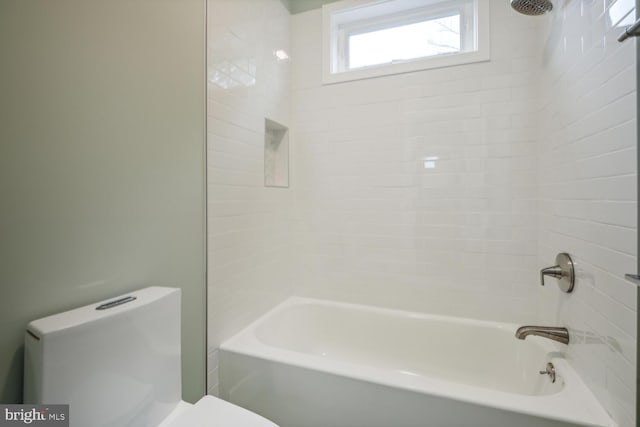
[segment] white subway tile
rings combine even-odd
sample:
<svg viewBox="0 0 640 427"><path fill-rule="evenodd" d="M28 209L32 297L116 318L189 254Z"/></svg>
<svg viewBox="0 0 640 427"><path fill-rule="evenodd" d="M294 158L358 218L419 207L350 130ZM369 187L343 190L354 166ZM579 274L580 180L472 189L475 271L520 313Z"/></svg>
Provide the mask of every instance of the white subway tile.
<svg viewBox="0 0 640 427"><path fill-rule="evenodd" d="M273 42L291 49L291 72L264 58L254 62L260 71L255 85L225 90L209 83L209 192L210 343L213 347L290 292L409 309L519 322L539 320L567 325L573 335L568 355L588 385L620 425L630 425L636 420L627 400L635 378L637 290L621 277L636 268L636 88L634 43L618 44L607 13L614 0L572 0L558 6L548 18L534 19L514 13L506 1L492 0L492 61L332 85L321 85L321 14L318 9L288 18L278 0L269 0L247 13L241 2L213 2L219 9L212 31L239 53L255 43L268 53ZM275 192L263 188L261 119L267 115L292 127L292 189ZM539 268L551 265L557 252L569 251L578 265L578 282L574 294L562 296L554 286L537 286ZM230 48L215 43L212 58L217 60ZM263 31L267 24L279 31Z"/></svg>
<svg viewBox="0 0 640 427"><path fill-rule="evenodd" d="M279 0L208 2L208 138L207 143L208 203L208 346L214 350L209 351L208 393L218 394L217 346L291 293L290 263L292 242L293 199L291 189L264 188L264 119L269 118L291 127L291 83L290 62L278 63L273 55L274 50L283 49L291 53L291 44L298 41L290 37L290 16ZM221 80L215 81L216 72Z"/></svg>

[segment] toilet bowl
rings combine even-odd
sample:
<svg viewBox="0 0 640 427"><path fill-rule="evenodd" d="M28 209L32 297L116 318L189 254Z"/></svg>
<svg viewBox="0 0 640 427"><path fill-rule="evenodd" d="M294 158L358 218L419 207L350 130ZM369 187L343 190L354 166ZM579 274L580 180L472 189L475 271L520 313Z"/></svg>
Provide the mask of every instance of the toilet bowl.
<svg viewBox="0 0 640 427"><path fill-rule="evenodd" d="M274 423L254 413L212 396L205 396L193 405L181 400L180 288L150 287L112 299L33 321L27 327L25 338L24 402L35 404L70 404L70 427L278 427Z"/></svg>
<svg viewBox="0 0 640 427"><path fill-rule="evenodd" d="M195 405L190 405L186 408L181 409L161 423L159 427L278 427L274 423L252 412L212 396L205 396L198 401Z"/></svg>

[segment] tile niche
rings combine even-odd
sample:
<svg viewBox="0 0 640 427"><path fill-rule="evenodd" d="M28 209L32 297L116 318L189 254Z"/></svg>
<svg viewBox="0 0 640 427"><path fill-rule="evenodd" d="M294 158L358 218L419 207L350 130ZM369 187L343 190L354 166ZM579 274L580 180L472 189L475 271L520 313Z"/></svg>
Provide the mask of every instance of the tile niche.
<svg viewBox="0 0 640 427"><path fill-rule="evenodd" d="M265 119L264 161L264 181L266 187L289 187L289 129L285 126L269 119Z"/></svg>

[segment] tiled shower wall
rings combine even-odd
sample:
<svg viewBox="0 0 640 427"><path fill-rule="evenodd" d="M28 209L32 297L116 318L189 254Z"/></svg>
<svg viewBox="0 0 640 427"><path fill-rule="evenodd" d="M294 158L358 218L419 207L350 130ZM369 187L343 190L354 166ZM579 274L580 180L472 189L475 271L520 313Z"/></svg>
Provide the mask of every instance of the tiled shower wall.
<svg viewBox="0 0 640 427"><path fill-rule="evenodd" d="M321 10L315 10L292 16L294 161L295 192L298 278L296 292L304 295L470 317L526 322L535 319L537 271L536 197L537 193L536 93L542 46L539 38L541 21L516 14L504 0L491 0L491 61L454 67L322 86Z"/></svg>
<svg viewBox="0 0 640 427"><path fill-rule="evenodd" d="M621 426L635 427L636 331L636 287L624 279L624 273L635 272L637 252L636 207L636 57L634 40L619 44L616 39L626 26L633 23L635 2L628 0L607 1L575 0L559 3L550 20L546 31L541 82L541 102L539 152L539 266L552 265L556 254L565 251L571 254L577 266L577 284L573 294L561 294L552 278L539 292L540 313L546 323L564 325L570 329L569 357L598 398Z"/></svg>
<svg viewBox="0 0 640 427"><path fill-rule="evenodd" d="M296 283L298 294L458 315L523 322L533 319L570 328L572 337L569 354L584 379L615 420L624 426L635 426L636 290L622 275L636 270L636 97L634 41L619 45L615 39L632 18L633 1L574 0L556 3L556 11L544 19L515 15L504 1L492 1L492 62L326 86L321 85L321 13L315 10L293 17L293 116L294 128L298 261L302 273ZM538 269L553 264L556 252L571 252L578 266L578 284L573 295L561 294L552 278L546 288L539 287ZM424 160L437 157L435 169L424 169Z"/></svg>
<svg viewBox="0 0 640 427"><path fill-rule="evenodd" d="M626 0L569 0L556 3L556 10L548 17L534 18L515 14L504 0L491 0L491 62L329 85L321 84L321 11L315 10L290 17L278 0L209 0L209 308L210 390L215 393L216 349L221 341L291 293L413 310L518 322L539 322L570 327L572 339L568 354L598 398L622 426L634 426L636 289L623 279L623 273L636 271L635 114L634 42L615 43L621 24L611 16L623 17L631 8ZM263 189L262 138L265 116L292 128L292 189ZM551 265L557 252L571 252L578 265L578 284L573 295L560 294L552 278L544 289L539 284L539 268ZM282 48L291 54L292 63L275 61L273 50ZM435 169L424 166L435 159Z"/></svg>
<svg viewBox="0 0 640 427"><path fill-rule="evenodd" d="M265 117L290 127L290 61L276 58L275 51L289 52L290 34L290 14L279 0L208 0L208 7L208 235L208 339L209 359L208 392L217 394L217 349L220 343L290 294L290 265L292 195L288 188L264 188L264 137Z"/></svg>

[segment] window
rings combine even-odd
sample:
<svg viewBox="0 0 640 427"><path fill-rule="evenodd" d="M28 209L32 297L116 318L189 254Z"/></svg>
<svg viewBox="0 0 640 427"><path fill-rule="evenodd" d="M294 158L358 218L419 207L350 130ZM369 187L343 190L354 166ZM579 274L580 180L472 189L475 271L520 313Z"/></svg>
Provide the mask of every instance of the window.
<svg viewBox="0 0 640 427"><path fill-rule="evenodd" d="M330 83L482 61L489 60L489 21L488 0L344 0L323 6L324 24L324 63L323 78L325 83Z"/></svg>

